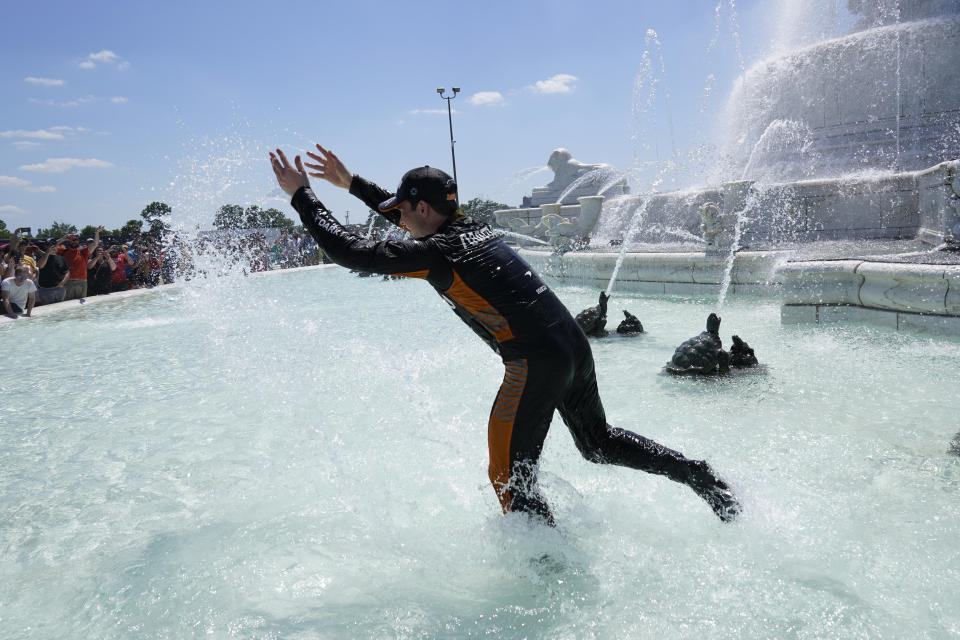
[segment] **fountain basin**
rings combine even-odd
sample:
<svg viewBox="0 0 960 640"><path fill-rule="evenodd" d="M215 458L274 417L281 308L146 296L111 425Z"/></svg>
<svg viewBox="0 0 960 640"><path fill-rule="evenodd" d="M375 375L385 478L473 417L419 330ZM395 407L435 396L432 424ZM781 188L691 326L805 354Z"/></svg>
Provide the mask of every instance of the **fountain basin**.
<svg viewBox="0 0 960 640"><path fill-rule="evenodd" d="M657 476L585 462L558 418L549 430L540 465L543 490L559 518L559 532L502 515L487 477L486 422L504 368L424 282L357 277L333 267L187 283L1 325L0 334L40 363L6 378L4 389L26 409L4 425L0 450L0 602L4 603L0 634L3 638L252 637L392 638L547 637L643 638L701 636L707 638L808 637L949 637L960 625L960 613L949 604L960 590L956 545L960 533L959 458L947 451L956 431L955 404L943 400L943 374L960 367L960 343L836 325L811 331L780 324L775 300L731 299L724 309L721 336L744 335L767 366L766 370L706 380L678 379L658 373L680 342L700 331L713 300L669 296L614 296L610 314L626 308L639 312L649 332L641 338L592 340L601 392L610 421L717 464L745 499L744 517L732 526L722 525L692 492ZM555 291L571 310L596 302L597 289L558 287Z"/></svg>
<svg viewBox="0 0 960 640"><path fill-rule="evenodd" d="M737 83L730 98L722 128L726 133L725 156L736 159L734 171L755 168L747 177L795 178L843 174L868 168L916 170L958 156L958 139L954 128L960 96L956 81L956 44L960 39L960 16L946 15L938 17L887 25L815 44L784 56L756 63ZM785 121L801 123L810 129L808 145L786 144L765 149L749 164L748 159L768 128ZM957 3L948 3L940 10L955 15Z"/></svg>
<svg viewBox="0 0 960 640"><path fill-rule="evenodd" d="M866 323L894 328L960 335L960 265L922 265L886 263L852 260L828 262L793 262L781 266L778 271L782 285L781 321L785 323L846 321Z"/></svg>
<svg viewBox="0 0 960 640"><path fill-rule="evenodd" d="M849 322L946 335L960 335L960 264L915 264L862 259L852 260L835 259L809 260L796 259L800 249L774 251L742 251L735 254L729 290L730 295L756 295L781 300L781 323L807 323ZM723 284L725 257L690 252L682 253L626 252L615 289L634 293L697 296L717 296ZM605 289L617 259L617 253L573 252L558 256L542 251L522 249L522 256L542 273L567 283Z"/></svg>
<svg viewBox="0 0 960 640"><path fill-rule="evenodd" d="M649 253L627 252L616 282L616 289L640 293L690 295L711 295L717 293L723 282L726 256L706 255L701 252L668 253ZM553 255L545 251L522 249L520 254L543 275L554 277L567 282L602 289L606 287L617 260L618 252L569 252L562 255ZM780 283L776 274L776 266L787 259L790 253L777 251L739 252L734 260L731 287L741 293L771 293L777 289Z"/></svg>

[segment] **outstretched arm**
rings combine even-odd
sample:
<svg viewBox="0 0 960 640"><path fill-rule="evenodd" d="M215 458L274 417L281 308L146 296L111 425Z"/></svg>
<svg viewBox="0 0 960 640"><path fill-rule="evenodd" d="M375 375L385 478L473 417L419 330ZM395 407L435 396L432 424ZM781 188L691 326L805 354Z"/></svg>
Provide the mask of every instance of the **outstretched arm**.
<svg viewBox="0 0 960 640"><path fill-rule="evenodd" d="M437 253L425 243L377 242L363 238L346 230L316 197L310 187L309 178L298 155L292 166L282 150L278 149L270 154L271 164L280 187L292 197L291 205L298 211L302 222L326 255L339 265L364 271L391 274L404 274L427 271L436 264Z"/></svg>
<svg viewBox="0 0 960 640"><path fill-rule="evenodd" d="M313 169L308 175L326 180L335 186L349 190L351 194L361 200L371 210L378 211L378 204L392 197L392 193L365 179L350 172L339 158L331 151L324 148L319 144L315 144L319 154L308 151L306 155L315 163L305 163L306 168ZM395 211L380 213L392 223L399 226L399 212Z"/></svg>
<svg viewBox="0 0 960 640"><path fill-rule="evenodd" d="M323 179L340 188L349 189L354 175L349 172L341 160L331 151L325 149L319 144L315 144L319 154L308 151L305 154L316 162L314 164L306 163L306 167L315 171L309 173L310 176Z"/></svg>
<svg viewBox="0 0 960 640"><path fill-rule="evenodd" d="M301 187L310 188L310 182L299 155L295 156L295 166L291 165L287 158L282 150L277 149L275 154L270 151L271 164L279 185L283 191L292 197Z"/></svg>
<svg viewBox="0 0 960 640"><path fill-rule="evenodd" d="M105 229L102 225L97 227L95 232L94 239L94 243L88 247L88 251L92 254L101 243L100 238L100 233Z"/></svg>

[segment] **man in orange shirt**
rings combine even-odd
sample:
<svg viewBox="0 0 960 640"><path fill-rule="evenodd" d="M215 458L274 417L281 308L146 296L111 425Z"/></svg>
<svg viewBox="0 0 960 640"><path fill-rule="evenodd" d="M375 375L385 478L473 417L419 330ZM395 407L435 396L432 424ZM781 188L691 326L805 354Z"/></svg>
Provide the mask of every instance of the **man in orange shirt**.
<svg viewBox="0 0 960 640"><path fill-rule="evenodd" d="M78 299L83 300L87 294L87 263L91 254L100 245L100 233L104 228L100 226L96 231L92 245L81 247L78 234L66 235L67 245L58 248L58 254L62 256L69 267L69 278L66 284L66 291L65 300Z"/></svg>

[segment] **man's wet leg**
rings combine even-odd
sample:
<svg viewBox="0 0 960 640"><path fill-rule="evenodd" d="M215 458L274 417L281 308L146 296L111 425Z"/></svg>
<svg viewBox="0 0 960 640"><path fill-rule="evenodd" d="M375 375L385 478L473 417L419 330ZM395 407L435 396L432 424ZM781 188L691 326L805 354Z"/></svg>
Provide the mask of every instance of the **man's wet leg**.
<svg viewBox="0 0 960 640"><path fill-rule="evenodd" d="M488 440L490 459L489 475L504 512L515 511L526 513L541 519L551 526L555 526L554 518L537 485L537 464L555 406L552 398L558 394L542 387L547 377L542 374L532 376L526 359L505 362L504 379L491 411L488 429Z"/></svg>
<svg viewBox="0 0 960 640"><path fill-rule="evenodd" d="M705 461L688 459L682 454L641 435L607 424L592 368L581 382L574 386L559 408L561 415L568 427L580 452L586 459L597 463L624 466L654 474L665 476L674 481L688 485L709 504L714 513L724 521L731 521L741 511L741 507L728 484Z"/></svg>

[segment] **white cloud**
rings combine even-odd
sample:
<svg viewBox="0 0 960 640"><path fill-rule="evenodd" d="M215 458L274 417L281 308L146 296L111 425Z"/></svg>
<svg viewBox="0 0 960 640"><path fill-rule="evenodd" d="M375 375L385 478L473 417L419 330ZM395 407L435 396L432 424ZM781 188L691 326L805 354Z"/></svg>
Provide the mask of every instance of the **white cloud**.
<svg viewBox="0 0 960 640"><path fill-rule="evenodd" d="M95 102L99 99L94 96L89 95L84 97L78 98L74 100L61 103L55 106L73 107Z"/></svg>
<svg viewBox="0 0 960 640"><path fill-rule="evenodd" d="M102 98L92 95L82 97L67 101L56 101L52 99L45 99L29 98L29 102L57 107L75 107L87 104L106 101L117 103L128 102L127 98L122 97L106 98Z"/></svg>
<svg viewBox="0 0 960 640"><path fill-rule="evenodd" d="M68 158L50 158L42 163L21 166L19 169L25 171L33 171L49 173L61 173L74 168L107 168L115 166L112 163L93 158L88 159Z"/></svg>
<svg viewBox="0 0 960 640"><path fill-rule="evenodd" d="M34 187L30 186L31 182L17 177L7 176L0 176L0 187L25 187L25 191L36 193L51 193L56 192L56 187L47 185Z"/></svg>
<svg viewBox="0 0 960 640"><path fill-rule="evenodd" d="M12 205L0 205L0 213L18 214L22 214L27 213L25 209Z"/></svg>
<svg viewBox="0 0 960 640"><path fill-rule="evenodd" d="M15 147L22 150L27 149L37 148L42 146L41 143L36 142L32 141L16 141L11 144Z"/></svg>
<svg viewBox="0 0 960 640"><path fill-rule="evenodd" d="M24 81L32 84L51 87L52 86L61 86L65 84L65 81L61 79L44 78L40 77L33 77L32 76L24 78Z"/></svg>
<svg viewBox="0 0 960 640"><path fill-rule="evenodd" d="M20 178L9 176L0 176L0 187L5 186L25 186L30 184L30 182L26 180Z"/></svg>
<svg viewBox="0 0 960 640"><path fill-rule="evenodd" d="M121 70L128 68L130 63L122 60L113 52L109 50L102 50L95 53L90 53L86 59L79 63L80 68L87 69L92 69L96 68L98 64L105 64L114 65Z"/></svg>
<svg viewBox="0 0 960 640"><path fill-rule="evenodd" d="M93 61L100 62L112 62L118 60L118 56L111 51L107 50L102 50L97 53L91 53L88 58Z"/></svg>
<svg viewBox="0 0 960 640"><path fill-rule="evenodd" d="M473 94L468 100L472 105L479 106L503 105L505 102L503 95L499 92L495 91L484 91Z"/></svg>
<svg viewBox="0 0 960 640"><path fill-rule="evenodd" d="M63 135L57 131L45 130L14 130L0 131L0 138L36 139L52 140L55 139L63 139Z"/></svg>
<svg viewBox="0 0 960 640"><path fill-rule="evenodd" d="M447 115L447 109L415 109L408 112L412 115ZM456 114L459 112L455 109L451 109L451 114Z"/></svg>
<svg viewBox="0 0 960 640"><path fill-rule="evenodd" d="M118 97L114 97L110 98L111 103L116 103L120 104L129 102L127 101L129 100L125 97L116 96Z"/></svg>
<svg viewBox="0 0 960 640"><path fill-rule="evenodd" d="M571 85L577 81L577 77L567 74L557 74L546 80L537 81L534 85L529 88L538 93L544 94L563 93L571 92L573 88Z"/></svg>

